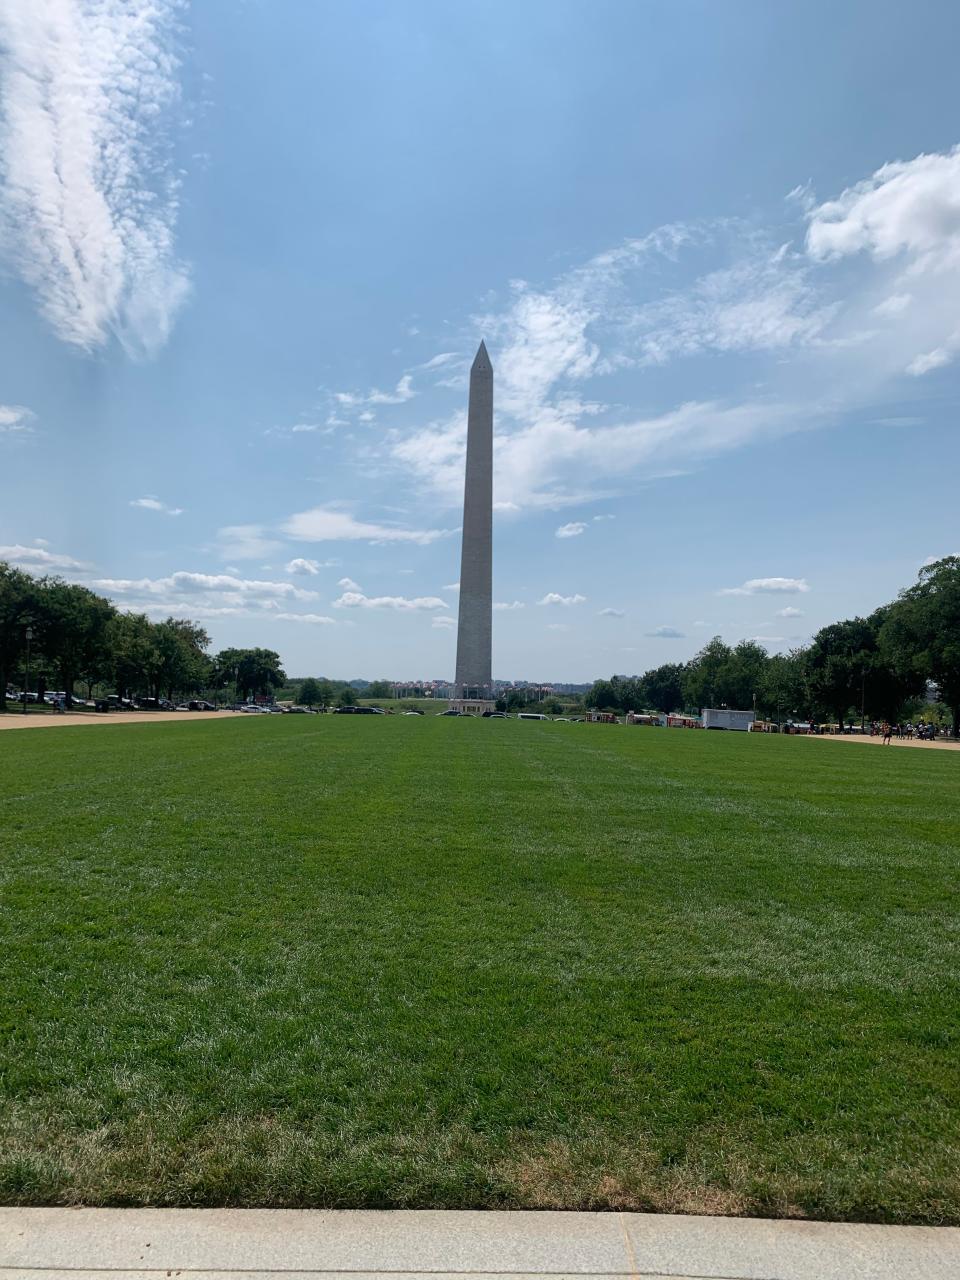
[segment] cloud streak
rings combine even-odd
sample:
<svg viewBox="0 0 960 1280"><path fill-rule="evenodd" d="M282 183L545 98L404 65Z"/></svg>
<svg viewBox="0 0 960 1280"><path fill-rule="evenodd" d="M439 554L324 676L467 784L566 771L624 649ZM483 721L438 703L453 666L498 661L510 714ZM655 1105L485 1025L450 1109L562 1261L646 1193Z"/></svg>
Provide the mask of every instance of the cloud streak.
<svg viewBox="0 0 960 1280"><path fill-rule="evenodd" d="M163 502L155 496L149 495L130 501L129 506L164 514L173 517L183 514L183 508L173 507Z"/></svg>
<svg viewBox="0 0 960 1280"><path fill-rule="evenodd" d="M36 295L40 312L60 339L88 351L101 347L115 334L130 355L147 356L162 346L189 289L186 269L176 259L174 236L178 210L177 189L163 142L163 123L177 97L177 62L172 44L178 0L7 0L0 9L0 150L4 158L2 178L3 240L10 263Z"/></svg>

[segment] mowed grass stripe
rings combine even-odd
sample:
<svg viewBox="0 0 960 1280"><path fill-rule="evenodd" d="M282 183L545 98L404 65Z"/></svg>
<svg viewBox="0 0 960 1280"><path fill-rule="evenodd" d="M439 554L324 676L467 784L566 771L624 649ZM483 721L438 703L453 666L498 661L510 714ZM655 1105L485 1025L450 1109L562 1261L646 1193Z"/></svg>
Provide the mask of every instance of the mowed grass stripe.
<svg viewBox="0 0 960 1280"><path fill-rule="evenodd" d="M635 1207L960 1222L957 763L950 753L854 753L834 744L596 726L435 718L276 718L247 723L133 725L101 735L70 730L0 739L0 942L0 1196L9 1202L46 1203Z"/></svg>

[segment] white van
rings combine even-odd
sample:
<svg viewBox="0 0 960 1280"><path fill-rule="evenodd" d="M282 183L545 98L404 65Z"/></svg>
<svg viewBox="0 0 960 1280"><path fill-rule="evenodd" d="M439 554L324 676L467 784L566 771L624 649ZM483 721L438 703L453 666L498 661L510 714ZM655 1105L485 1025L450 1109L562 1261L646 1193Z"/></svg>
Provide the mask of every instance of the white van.
<svg viewBox="0 0 960 1280"><path fill-rule="evenodd" d="M522 712L517 712L517 718L523 720L532 720L545 721L549 719L547 715L538 713Z"/></svg>

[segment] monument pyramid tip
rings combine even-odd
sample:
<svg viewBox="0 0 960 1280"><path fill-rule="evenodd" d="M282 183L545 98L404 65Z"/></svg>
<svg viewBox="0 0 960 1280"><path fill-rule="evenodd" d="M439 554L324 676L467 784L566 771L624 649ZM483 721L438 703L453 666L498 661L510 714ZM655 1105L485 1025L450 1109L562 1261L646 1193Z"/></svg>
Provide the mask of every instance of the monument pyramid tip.
<svg viewBox="0 0 960 1280"><path fill-rule="evenodd" d="M490 364L489 357L483 338L481 340L475 356L474 365L483 364Z"/></svg>

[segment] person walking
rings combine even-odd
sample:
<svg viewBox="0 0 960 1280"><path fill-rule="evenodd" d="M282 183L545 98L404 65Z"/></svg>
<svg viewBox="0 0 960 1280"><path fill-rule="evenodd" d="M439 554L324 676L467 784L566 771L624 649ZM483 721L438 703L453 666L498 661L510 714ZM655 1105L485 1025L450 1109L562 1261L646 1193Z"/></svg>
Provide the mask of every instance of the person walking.
<svg viewBox="0 0 960 1280"><path fill-rule="evenodd" d="M892 727L890 723L885 720L882 727L882 745L890 745L892 736Z"/></svg>

